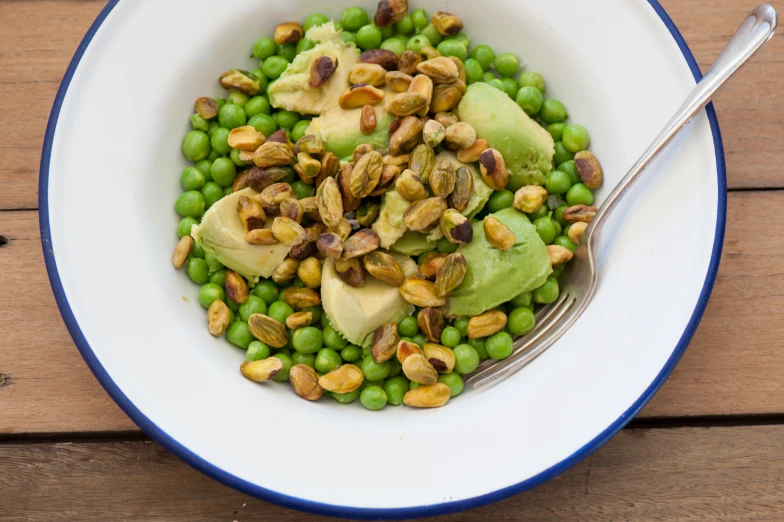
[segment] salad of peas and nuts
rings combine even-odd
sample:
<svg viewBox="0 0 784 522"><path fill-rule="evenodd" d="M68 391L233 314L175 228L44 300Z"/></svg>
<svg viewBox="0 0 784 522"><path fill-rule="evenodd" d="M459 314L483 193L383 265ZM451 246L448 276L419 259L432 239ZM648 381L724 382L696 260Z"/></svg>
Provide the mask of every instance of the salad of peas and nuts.
<svg viewBox="0 0 784 522"><path fill-rule="evenodd" d="M252 382L289 381L297 395L312 402L327 396L342 404L358 401L370 411L400 405L418 408L439 408L463 391L463 379L485 359L505 359L513 353L513 338L530 333L536 325L534 310L559 298L559 278L596 211L593 193L602 183L603 171L596 157L587 150L590 135L582 125L568 123L564 104L546 96L545 80L538 72L522 71L519 57L509 52L497 54L487 45L472 46L459 16L441 10L429 16L422 8L409 13L407 0L381 0L372 21L363 7L349 7L338 22L316 13L303 22L284 22L252 46L252 57L260 61L257 70L232 69L219 76L225 98L199 97L181 153L193 164L181 173L182 192L174 206L181 219L172 263L200 285L199 302L207 311L207 330L246 352L239 372Z"/></svg>

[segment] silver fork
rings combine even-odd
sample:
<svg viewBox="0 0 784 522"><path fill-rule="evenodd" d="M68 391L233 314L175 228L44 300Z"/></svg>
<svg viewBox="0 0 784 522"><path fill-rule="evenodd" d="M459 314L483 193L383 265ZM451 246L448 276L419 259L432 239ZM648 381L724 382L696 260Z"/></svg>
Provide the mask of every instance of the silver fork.
<svg viewBox="0 0 784 522"><path fill-rule="evenodd" d="M666 126L607 198L586 230L574 254L574 258L568 265L560 279L563 283L560 296L555 302L541 309L537 315L537 324L532 332L516 340L512 355L508 358L500 361L486 360L470 375L465 379L465 384L477 389L494 385L521 369L545 351L570 328L585 310L592 298L597 284L596 245L603 226L613 209L654 159L689 122L708 104L717 91L727 83L772 37L777 26L777 13L770 5L760 5L752 11L718 57L712 67L696 86Z"/></svg>

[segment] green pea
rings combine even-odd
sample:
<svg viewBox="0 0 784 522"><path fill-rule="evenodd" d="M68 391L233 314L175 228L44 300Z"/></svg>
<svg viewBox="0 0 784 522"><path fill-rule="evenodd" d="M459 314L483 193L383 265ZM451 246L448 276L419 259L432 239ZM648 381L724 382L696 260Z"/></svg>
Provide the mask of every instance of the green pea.
<svg viewBox="0 0 784 522"><path fill-rule="evenodd" d="M205 207L208 209L218 201L224 197L224 192L222 187L216 183L211 181L205 184L201 189L201 193L205 202Z"/></svg>
<svg viewBox="0 0 784 522"><path fill-rule="evenodd" d="M485 346L489 357L496 360L504 359L510 356L513 350L513 340L510 334L504 331L500 331L487 338Z"/></svg>
<svg viewBox="0 0 784 522"><path fill-rule="evenodd" d="M561 122L556 123L548 124L547 130L550 134L555 142L561 141L564 129L566 125Z"/></svg>
<svg viewBox="0 0 784 522"><path fill-rule="evenodd" d="M414 27L417 31L424 29L430 22L425 10L420 8L412 12L411 16Z"/></svg>
<svg viewBox="0 0 784 522"><path fill-rule="evenodd" d="M533 302L541 304L549 304L554 302L557 300L559 293L559 285L557 279L550 276L544 284L533 291Z"/></svg>
<svg viewBox="0 0 784 522"><path fill-rule="evenodd" d="M488 71L495 60L495 55L493 51L489 46L483 44L475 47L472 51L470 55L471 58L479 62L481 66L484 71Z"/></svg>
<svg viewBox="0 0 784 522"><path fill-rule="evenodd" d="M193 129L202 131L207 132L209 131L209 122L198 114L194 114L190 116L190 121Z"/></svg>
<svg viewBox="0 0 784 522"><path fill-rule="evenodd" d="M231 195L234 191L232 186L228 186L223 189L224 193L224 197L227 196Z"/></svg>
<svg viewBox="0 0 784 522"><path fill-rule="evenodd" d="M198 225L198 221L191 217L184 217L179 223L177 229L177 234L180 239L185 236L189 236L191 234L191 230L193 226Z"/></svg>
<svg viewBox="0 0 784 522"><path fill-rule="evenodd" d="M535 87L529 86L525 86L518 91L515 98L516 102L524 111L524 112L530 116L536 115L541 109L543 101L542 92Z"/></svg>
<svg viewBox="0 0 784 522"><path fill-rule="evenodd" d="M520 307L513 310L508 317L507 327L510 333L516 336L525 335L532 331L535 326L535 316L533 310L527 307Z"/></svg>
<svg viewBox="0 0 784 522"><path fill-rule="evenodd" d="M360 400L361 404L366 408L372 411L376 411L380 410L386 406L388 398L384 389L378 386L370 386L361 391Z"/></svg>
<svg viewBox="0 0 784 522"><path fill-rule="evenodd" d="M542 240L546 245L550 245L553 241L558 233L555 222L547 216L540 218L533 221L536 230Z"/></svg>
<svg viewBox="0 0 784 522"><path fill-rule="evenodd" d="M483 72L482 82L490 84L490 82L491 82L498 79L494 73L490 72L485 72L484 74ZM498 88L502 90L501 87L496 87ZM504 85L501 83L497 85Z"/></svg>
<svg viewBox="0 0 784 522"><path fill-rule="evenodd" d="M230 154L231 148L228 143L229 129L224 128L220 128L214 132L211 138L211 144L213 151L221 155ZM212 163L209 168L212 169Z"/></svg>
<svg viewBox="0 0 784 522"><path fill-rule="evenodd" d="M356 34L357 44L360 49L364 51L366 50L378 48L382 41L383 37L380 29L376 26L372 24L367 24L359 29Z"/></svg>
<svg viewBox="0 0 784 522"><path fill-rule="evenodd" d="M320 26L329 22L329 18L323 14L318 13L308 16L305 20L303 26L304 31L307 32L310 28Z"/></svg>
<svg viewBox="0 0 784 522"><path fill-rule="evenodd" d="M466 83L469 85L482 81L484 72L480 63L476 59L470 58L464 61L464 66L466 73Z"/></svg>
<svg viewBox="0 0 784 522"><path fill-rule="evenodd" d="M310 120L299 120L294 126L291 131L292 139L295 143L305 136L310 125Z"/></svg>
<svg viewBox="0 0 784 522"><path fill-rule="evenodd" d="M308 51L312 49L316 46L316 42L307 38L302 38L296 43L295 48L295 55Z"/></svg>
<svg viewBox="0 0 784 522"><path fill-rule="evenodd" d="M236 165L228 158L219 158L213 162L211 169L211 176L214 182L224 187L227 186L232 185L236 177Z"/></svg>
<svg viewBox="0 0 784 522"><path fill-rule="evenodd" d="M549 193L554 194L564 194L571 188L572 184L571 177L566 173L559 170L554 170L547 175L546 180L546 188Z"/></svg>
<svg viewBox="0 0 784 522"><path fill-rule="evenodd" d="M380 28L381 33L382 37L382 41L385 40L389 39L395 36L395 31L393 26L391 26L384 28Z"/></svg>
<svg viewBox="0 0 784 522"><path fill-rule="evenodd" d="M453 349L455 356L455 365L454 369L457 373L462 375L471 373L476 369L480 361L480 357L478 351L472 346L468 344L460 344Z"/></svg>
<svg viewBox="0 0 784 522"><path fill-rule="evenodd" d="M357 390L350 392L341 394L339 393L332 393L332 397L338 402L344 404L349 404L355 402L360 395L361 390L357 389Z"/></svg>
<svg viewBox="0 0 784 522"><path fill-rule="evenodd" d="M407 316L401 320L398 324L398 331L401 336L408 337L412 337L416 335L419 331L417 321L415 317L411 316Z"/></svg>
<svg viewBox="0 0 784 522"><path fill-rule="evenodd" d="M212 162L208 160L203 160L195 163L195 168L199 170L205 177L206 182L211 180L210 175L210 170Z"/></svg>
<svg viewBox="0 0 784 522"><path fill-rule="evenodd" d="M505 77L500 79L504 87L503 88L504 91L510 98L514 100L520 88L516 81L513 78Z"/></svg>
<svg viewBox="0 0 784 522"><path fill-rule="evenodd" d="M206 253L204 249L200 243L197 242L193 244L190 255L192 257L204 259Z"/></svg>
<svg viewBox="0 0 784 522"><path fill-rule="evenodd" d="M420 384L413 381L412 380L409 384L409 389L412 390L422 385L420 385Z"/></svg>
<svg viewBox="0 0 784 522"><path fill-rule="evenodd" d="M210 274L209 279L209 283L217 285L223 288L225 287L226 273L226 269L221 269Z"/></svg>
<svg viewBox="0 0 784 522"><path fill-rule="evenodd" d="M413 20L412 14L406 14L401 20L395 23L395 28L397 32L403 35L409 35L415 31L415 26Z"/></svg>
<svg viewBox="0 0 784 522"><path fill-rule="evenodd" d="M376 363L369 354L368 356L364 357L361 363L361 369L366 379L372 381L383 380L389 375L390 369L390 365L388 361L381 363Z"/></svg>
<svg viewBox="0 0 784 522"><path fill-rule="evenodd" d="M263 133L265 137L272 135L277 129L277 123L272 116L265 114L259 114L249 119L248 125L253 126L257 132Z"/></svg>
<svg viewBox="0 0 784 522"><path fill-rule="evenodd" d="M283 364L282 369L272 378L277 382L285 382L289 380L289 376L291 368L295 365L290 355L283 353L279 352L272 356L273 357L278 358Z"/></svg>
<svg viewBox="0 0 784 522"><path fill-rule="evenodd" d="M229 158L233 164L237 167L245 167L249 166L240 158L241 151L238 149L232 149L229 154ZM232 187L227 185L226 189L230 189ZM230 194L231 192L226 193Z"/></svg>
<svg viewBox="0 0 784 522"><path fill-rule="evenodd" d="M276 56L285 59L287 63L291 63L295 58L297 54L297 45L293 43L288 43L286 44L280 44L277 51ZM264 72L263 65L262 65L262 69Z"/></svg>
<svg viewBox="0 0 784 522"><path fill-rule="evenodd" d="M265 76L271 80L275 80L280 77L289 65L289 61L285 58L276 54L264 60L261 67Z"/></svg>
<svg viewBox="0 0 784 522"><path fill-rule="evenodd" d="M523 292L508 302L515 308L522 307L531 307L532 303L532 292Z"/></svg>
<svg viewBox="0 0 784 522"><path fill-rule="evenodd" d="M266 314L267 310L266 302L262 298L252 295L248 297L246 302L241 304L239 308L239 314L241 319L247 322L252 314Z"/></svg>
<svg viewBox="0 0 784 522"><path fill-rule="evenodd" d="M419 31L418 35L419 34L426 36L433 46L437 47L443 40L443 37L432 23L429 23L426 27Z"/></svg>
<svg viewBox="0 0 784 522"><path fill-rule="evenodd" d="M558 170L564 172L569 176L571 185L573 185L581 182L580 176L577 170L575 162L571 160L560 164L557 169Z"/></svg>
<svg viewBox="0 0 784 522"><path fill-rule="evenodd" d="M342 364L342 358L335 350L328 348L323 348L318 351L315 360L315 369L321 373L328 373L339 368Z"/></svg>
<svg viewBox="0 0 784 522"><path fill-rule="evenodd" d="M327 314L323 314L321 318L320 322L322 329L324 329L328 326L332 327L328 317Z"/></svg>
<svg viewBox="0 0 784 522"><path fill-rule="evenodd" d="M451 56L456 57L461 60L466 60L468 56L468 52L463 44L456 40L444 40L437 46L437 50L444 56Z"/></svg>
<svg viewBox="0 0 784 522"><path fill-rule="evenodd" d="M536 72L531 71L521 74L518 81L521 87L529 86L534 87L543 93L546 91L545 83L542 75Z"/></svg>
<svg viewBox="0 0 784 522"><path fill-rule="evenodd" d="M409 380L405 377L401 376L396 376L387 380L384 384L384 390L387 396L389 405L397 406L403 403L403 398L405 394L410 388Z"/></svg>
<svg viewBox="0 0 784 522"><path fill-rule="evenodd" d="M412 341L416 344L422 349L427 342L423 334L419 333L418 333L417 334L411 337Z"/></svg>
<svg viewBox="0 0 784 522"><path fill-rule="evenodd" d="M466 337L467 333L467 327L469 319L467 318L460 318L453 321L453 326L460 332L461 338Z"/></svg>
<svg viewBox="0 0 784 522"><path fill-rule="evenodd" d="M286 320L290 315L294 313L292 308L286 303L282 301L276 301L268 305L268 310L267 315L272 318L285 325Z"/></svg>
<svg viewBox="0 0 784 522"><path fill-rule="evenodd" d="M348 44L352 44L356 45L356 34L350 31L348 31L344 30L341 34L341 39Z"/></svg>
<svg viewBox="0 0 784 522"><path fill-rule="evenodd" d="M532 222L542 217L546 217L548 214L548 209L546 205L542 205L539 209L532 213L527 214L528 217Z"/></svg>
<svg viewBox="0 0 784 522"><path fill-rule="evenodd" d="M390 365L390 371L388 377L395 377L401 374L402 370L402 365L396 357L392 357L389 361Z"/></svg>
<svg viewBox="0 0 784 522"><path fill-rule="evenodd" d="M178 197L175 204L175 209L178 214L183 217L190 217L196 219L200 218L204 214L205 206L205 201L203 195L199 192L194 190L192 191L185 192Z"/></svg>
<svg viewBox="0 0 784 522"><path fill-rule="evenodd" d="M291 338L293 347L300 352L308 354L314 354L320 350L323 344L322 339L322 332L316 328L311 326L310 326L294 330Z"/></svg>
<svg viewBox="0 0 784 522"><path fill-rule="evenodd" d="M225 300L225 293L223 287L214 284L208 283L201 287L199 294L199 302L206 310L210 307L214 301L220 300L221 301Z"/></svg>
<svg viewBox="0 0 784 522"><path fill-rule="evenodd" d="M398 56L402 55L402 54L406 49L406 44L402 40L393 37L385 40L381 43L380 48L385 50L389 50L393 52Z"/></svg>
<svg viewBox="0 0 784 522"><path fill-rule="evenodd" d="M368 24L369 20L368 15L365 10L360 7L350 7L345 10L342 16L342 21L344 28L350 31L356 31Z"/></svg>
<svg viewBox="0 0 784 522"><path fill-rule="evenodd" d="M451 40L459 42L468 50L471 46L470 38L466 34L462 33L458 33L458 34L445 37L445 40Z"/></svg>
<svg viewBox="0 0 784 522"><path fill-rule="evenodd" d="M555 153L553 158L553 162L557 165L573 159L575 154L568 150L562 142L556 142L554 147Z"/></svg>
<svg viewBox="0 0 784 522"><path fill-rule="evenodd" d="M438 382L445 384L449 387L450 391L450 398L455 398L463 391L464 387L464 383L460 375L455 372L451 372L453 373L439 375Z"/></svg>
<svg viewBox="0 0 784 522"><path fill-rule="evenodd" d="M211 151L209 137L206 132L198 130L192 130L186 134L183 140L181 149L184 156L190 161L195 162L203 160L207 158Z"/></svg>
<svg viewBox="0 0 784 522"><path fill-rule="evenodd" d="M588 132L582 125L575 124L571 124L564 127L562 140L566 148L571 152L576 153L586 149L589 145L590 139Z"/></svg>
<svg viewBox="0 0 784 522"><path fill-rule="evenodd" d="M577 246L568 236L562 235L564 236L559 236L555 238L553 244L569 249L573 252L576 250Z"/></svg>
<svg viewBox="0 0 784 522"><path fill-rule="evenodd" d="M546 123L555 123L562 122L567 119L568 115L564 106L560 101L553 99L545 99L543 102L542 107L539 113L539 118Z"/></svg>
<svg viewBox="0 0 784 522"><path fill-rule="evenodd" d="M226 336L228 341L238 347L246 350L254 339L247 324L242 321L236 321L231 324L226 332Z"/></svg>
<svg viewBox="0 0 784 522"><path fill-rule="evenodd" d="M592 191L584 183L578 183L570 188L566 195L566 200L569 205L587 205L589 206L593 204L594 198Z"/></svg>
<svg viewBox="0 0 784 522"><path fill-rule="evenodd" d="M514 198L514 193L509 190L500 190L492 193L487 204L487 208L491 214L513 206Z"/></svg>
<svg viewBox="0 0 784 522"><path fill-rule="evenodd" d="M181 172L181 185L184 191L189 191L198 190L203 186L206 181L204 174L201 171L194 167L188 167Z"/></svg>
<svg viewBox="0 0 784 522"><path fill-rule="evenodd" d="M468 340L468 344L474 348L479 355L481 361L486 360L489 356L486 350L486 342L484 338L479 339L474 339Z"/></svg>
<svg viewBox="0 0 784 522"><path fill-rule="evenodd" d="M207 262L209 273L214 273L224 268L224 265L213 255L206 251L205 256L205 261Z"/></svg>
<svg viewBox="0 0 784 522"><path fill-rule="evenodd" d="M277 51L277 45L272 38L262 38L255 43L253 48L252 55L255 58L259 60L264 60L269 57L275 55Z"/></svg>
<svg viewBox="0 0 784 522"><path fill-rule="evenodd" d="M281 110L273 115L278 127L289 130L293 129L296 124L299 120L299 114L293 111Z"/></svg>
<svg viewBox="0 0 784 522"><path fill-rule="evenodd" d="M214 98L214 101L218 104L219 108L223 107L226 103L226 100L223 98Z"/></svg>
<svg viewBox="0 0 784 522"><path fill-rule="evenodd" d="M221 108L218 116L221 127L231 130L245 125L247 121L247 117L243 108L237 105L228 103Z"/></svg>
<svg viewBox="0 0 784 522"><path fill-rule="evenodd" d="M340 353L341 357L344 361L349 363L354 362L358 360L362 357L362 349L355 345L350 344L343 348Z"/></svg>
<svg viewBox="0 0 784 522"><path fill-rule="evenodd" d="M256 340L250 342L247 351L245 361L250 362L266 359L270 357L271 353L270 347L263 342Z"/></svg>
<svg viewBox="0 0 784 522"><path fill-rule="evenodd" d="M244 107L250 98L249 96L245 94L235 90L230 90L227 99L227 103L236 105L236 106L244 108Z"/></svg>
<svg viewBox="0 0 784 522"><path fill-rule="evenodd" d="M518 74L521 65L518 57L514 53L506 52L496 56L493 63L496 69L502 76L510 78Z"/></svg>
<svg viewBox="0 0 784 522"><path fill-rule="evenodd" d="M566 264L561 264L554 267L551 276L557 280L558 280L565 269L566 268Z"/></svg>
<svg viewBox="0 0 784 522"><path fill-rule="evenodd" d="M406 44L406 49L417 53L421 52L421 49L425 47L432 47L432 42L426 36L419 34L413 36L409 38Z"/></svg>
<svg viewBox="0 0 784 522"><path fill-rule="evenodd" d="M569 204L563 204L557 208L553 213L553 219L563 227L568 226L570 223L563 219L563 215L562 215L565 210L569 208Z"/></svg>
<svg viewBox="0 0 784 522"><path fill-rule="evenodd" d="M304 353L296 351L290 355L294 364L295 365L300 364L304 364L316 370L316 355L311 353Z"/></svg>
<svg viewBox="0 0 784 522"><path fill-rule="evenodd" d="M220 153L215 150L212 150L212 151L208 157L208 159L210 162L214 162L214 161L222 156Z"/></svg>
<svg viewBox="0 0 784 522"><path fill-rule="evenodd" d="M323 335L324 339L324 345L329 348L336 350L344 348L349 342L329 323L324 329Z"/></svg>
<svg viewBox="0 0 784 522"><path fill-rule="evenodd" d="M257 96L250 99L245 106L244 109L248 118L252 118L257 115L262 114L270 114L271 110L271 106L269 102L265 97L261 96Z"/></svg>
<svg viewBox="0 0 784 522"><path fill-rule="evenodd" d="M503 92L506 92L504 83L501 79L494 77L490 80L486 82L487 84L492 86Z"/></svg>
<svg viewBox="0 0 784 522"><path fill-rule="evenodd" d="M316 191L314 186L311 184L307 184L300 180L295 182L291 186L294 193L299 200L314 196Z"/></svg>
<svg viewBox="0 0 784 522"><path fill-rule="evenodd" d="M449 348L454 348L459 344L462 337L459 330L452 326L447 326L442 330L441 339L441 344Z"/></svg>
<svg viewBox="0 0 784 522"><path fill-rule="evenodd" d="M272 280L262 280L254 287L251 293L256 296L264 300L268 306L277 301L279 293L277 285Z"/></svg>
<svg viewBox="0 0 784 522"><path fill-rule="evenodd" d="M459 244L455 244L450 242L447 238L442 238L437 241L436 246L438 253L452 253L456 252L459 247Z"/></svg>

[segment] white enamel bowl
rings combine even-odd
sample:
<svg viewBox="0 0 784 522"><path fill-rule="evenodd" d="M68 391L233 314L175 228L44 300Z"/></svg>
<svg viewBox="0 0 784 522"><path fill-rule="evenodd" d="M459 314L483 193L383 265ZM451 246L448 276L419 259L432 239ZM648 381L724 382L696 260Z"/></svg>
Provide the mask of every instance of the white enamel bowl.
<svg viewBox="0 0 784 522"><path fill-rule="evenodd" d="M256 385L238 375L243 353L208 334L195 285L170 265L178 219L173 210L185 161L178 150L197 96L219 94L216 78L230 67L254 68L248 48L280 22L323 11L336 17L351 3L325 3L315 0L132 0L111 0L80 46L56 100L43 153L40 188L41 227L48 271L62 314L81 353L101 383L131 418L155 440L204 473L239 490L286 506L328 514L366 518L412 517L451 512L485 504L534 487L589 455L625 425L656 392L683 353L702 314L716 275L725 224L725 173L719 129L712 109L701 115L657 163L615 215L601 249L599 290L585 314L557 344L519 374L488 391L464 394L444 408L432 412L390 407L378 413L325 400L313 405L295 396L287 384ZM515 53L547 79L547 95L564 101L574 122L585 124L593 138L591 147L603 164L606 177L598 201L614 186L693 86L700 71L677 30L656 1L506 0L449 0L448 8L462 18L473 41ZM431 12L447 6L446 1L421 0L413 4Z"/></svg>

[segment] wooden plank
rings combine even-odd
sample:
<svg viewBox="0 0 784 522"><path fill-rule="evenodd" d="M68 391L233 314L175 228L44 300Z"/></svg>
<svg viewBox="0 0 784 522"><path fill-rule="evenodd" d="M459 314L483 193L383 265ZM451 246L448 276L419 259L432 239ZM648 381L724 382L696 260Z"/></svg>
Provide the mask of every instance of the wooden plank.
<svg viewBox="0 0 784 522"><path fill-rule="evenodd" d="M784 324L778 319L784 315L784 279L777 262L784 240L780 235L768 233L763 225L784 203L784 192L744 192L730 194L728 228L724 256L715 290L704 319L683 359L660 392L641 414L647 417L784 413L784 381L780 377L784 371ZM5 290L3 312L0 316L0 372L11 376L10 385L0 386L0 433L95 431L129 430L135 427L106 395L83 362L62 323L45 275L35 212L0 212L0 233L11 241L0 249L0 288ZM41 365L55 354L57 364Z"/></svg>
<svg viewBox="0 0 784 522"><path fill-rule="evenodd" d="M581 520L585 522L615 520L780 520L784 514L784 491L780 486L784 468L784 426L760 426L728 428L690 428L659 430L624 430L594 455L553 480L533 490L498 503L459 514L428 520L449 522ZM231 490L200 474L152 442L127 442L123 443L14 444L0 446L0 457L4 471L0 476L0 497L5 501L0 519L27 522L50 520L67 521L153 520L320 521L329 519L281 508Z"/></svg>
<svg viewBox="0 0 784 522"><path fill-rule="evenodd" d="M105 3L96 1L77 1L0 2L0 16L4 29L0 37L0 114L0 154L5 159L0 166L0 209L36 208L39 155L49 111L63 73L82 36ZM783 187L784 181L778 174L778 159L784 151L784 126L779 125L784 117L784 93L776 86L784 80L781 56L784 49L784 39L776 38L719 97L716 103L726 147L730 187ZM739 24L750 5L746 0L726 0L705 9L705 0L668 0L663 3L684 34L704 70L708 67ZM18 100L36 100L19 111Z"/></svg>

